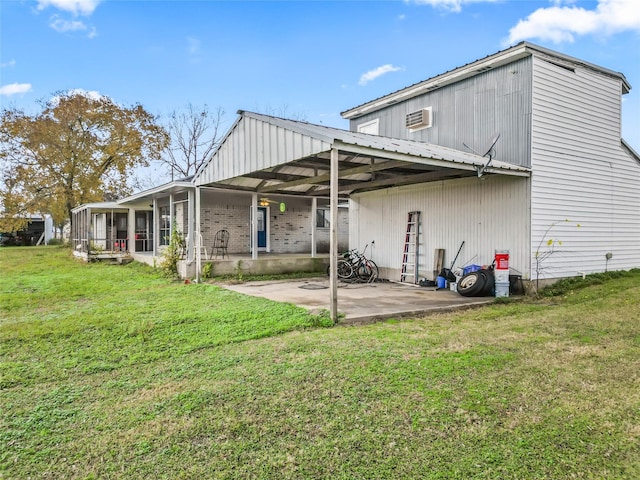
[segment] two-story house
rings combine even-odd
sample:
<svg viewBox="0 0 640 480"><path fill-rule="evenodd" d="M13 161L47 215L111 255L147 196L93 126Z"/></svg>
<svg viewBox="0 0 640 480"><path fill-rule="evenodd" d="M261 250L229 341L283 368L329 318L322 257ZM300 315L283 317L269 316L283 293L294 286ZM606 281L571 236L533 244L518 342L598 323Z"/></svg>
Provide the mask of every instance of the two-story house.
<svg viewBox="0 0 640 480"><path fill-rule="evenodd" d="M548 279L640 266L640 157L621 138L621 96L631 89L623 75L529 43L520 44L345 111L342 115L351 122L349 131L242 111L208 162L188 181L169 184L116 202L129 211L128 238L135 238L139 222L153 241L146 249L158 253L160 240L171 230L171 222L178 221L188 238L185 275L199 271L208 234L223 226L231 226L237 241L230 253L251 253L254 260L259 257L260 247L273 252L303 251L313 258L317 254L318 234L339 223L338 204L348 202L349 247L362 249L367 245L384 278L400 280L406 242L409 212L420 212L417 261L419 278L433 278L436 260L434 252L444 250L447 267L464 241L456 264L491 264L496 250L509 250L511 270L526 279ZM92 217L83 208L77 209L78 223L92 228ZM336 238L322 237L337 249Z"/></svg>
<svg viewBox="0 0 640 480"><path fill-rule="evenodd" d="M640 266L640 158L621 137L621 96L631 89L624 75L529 43L522 43L515 46L343 112L353 130L439 145L463 151L474 150L484 154L499 134L492 153L494 159L530 169L530 176L516 178L493 175L423 184L352 195L351 239L355 244L374 237L379 247L379 263L396 270L402 249L402 212L415 209L423 211L423 242L427 247L423 261L428 266L430 249L441 247L452 253L464 239L463 257L477 263L490 263L493 249L509 249L512 256L512 266L526 278L558 278L613 269L627 269ZM379 213L392 210L397 214L383 217L388 229L376 230Z"/></svg>

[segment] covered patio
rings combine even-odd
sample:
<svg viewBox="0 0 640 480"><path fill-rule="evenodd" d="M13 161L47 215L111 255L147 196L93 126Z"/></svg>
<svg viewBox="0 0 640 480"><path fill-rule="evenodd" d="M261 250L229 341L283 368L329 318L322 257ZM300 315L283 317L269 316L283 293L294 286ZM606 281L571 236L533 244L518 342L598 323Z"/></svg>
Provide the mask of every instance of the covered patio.
<svg viewBox="0 0 640 480"><path fill-rule="evenodd" d="M243 111L238 111L239 116L216 151L195 177L196 201L200 198L200 191L205 188L224 188L247 192L251 194L251 232L252 244L256 244L258 236L258 208L260 198L279 195L310 197L313 209L317 209L316 198L329 197L330 252L329 259L331 271L335 273L338 253L338 205L355 193L415 184L495 174L528 178L529 169L478 155L435 145L353 132ZM332 319L336 320L338 312L337 278L332 274L329 280L329 305ZM201 272L202 258L200 250L196 244L196 272ZM258 249L252 249L252 259L258 259ZM201 209L196 205L196 216L201 215ZM200 225L200 219L196 218L196 225Z"/></svg>

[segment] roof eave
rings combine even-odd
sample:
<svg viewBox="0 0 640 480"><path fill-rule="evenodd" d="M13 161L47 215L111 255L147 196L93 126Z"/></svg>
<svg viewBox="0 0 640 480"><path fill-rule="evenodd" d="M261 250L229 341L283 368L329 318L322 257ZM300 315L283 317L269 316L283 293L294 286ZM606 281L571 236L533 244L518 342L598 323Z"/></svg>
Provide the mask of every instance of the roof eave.
<svg viewBox="0 0 640 480"><path fill-rule="evenodd" d="M536 53L550 56L576 64L620 79L622 83L622 95L630 92L631 86L623 74L584 61L528 42L520 42L519 44L434 77L352 108L341 113L342 117L349 120L403 101L474 76L488 70L508 64Z"/></svg>
<svg viewBox="0 0 640 480"><path fill-rule="evenodd" d="M407 99L442 87L476 75L487 69L491 69L514 61L529 55L527 51L527 44L521 43L507 50L502 51L442 74L436 76L418 83L343 112L341 112L341 116L346 119L351 119L393 104L399 103Z"/></svg>
<svg viewBox="0 0 640 480"><path fill-rule="evenodd" d="M163 194L169 194L173 192L180 191L191 188L195 188L195 185L191 182L175 181L173 182L149 189L118 200L117 203L124 206L128 204L135 203L147 198L153 198Z"/></svg>

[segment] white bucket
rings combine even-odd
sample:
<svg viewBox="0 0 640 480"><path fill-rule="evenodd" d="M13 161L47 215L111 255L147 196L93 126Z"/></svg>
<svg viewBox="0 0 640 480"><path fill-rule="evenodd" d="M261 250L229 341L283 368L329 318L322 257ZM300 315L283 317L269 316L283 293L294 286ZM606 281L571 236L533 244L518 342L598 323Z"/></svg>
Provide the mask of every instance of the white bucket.
<svg viewBox="0 0 640 480"><path fill-rule="evenodd" d="M505 282L499 282L501 283L496 282L495 285L495 296L496 298L500 298L509 297L509 282L503 283Z"/></svg>

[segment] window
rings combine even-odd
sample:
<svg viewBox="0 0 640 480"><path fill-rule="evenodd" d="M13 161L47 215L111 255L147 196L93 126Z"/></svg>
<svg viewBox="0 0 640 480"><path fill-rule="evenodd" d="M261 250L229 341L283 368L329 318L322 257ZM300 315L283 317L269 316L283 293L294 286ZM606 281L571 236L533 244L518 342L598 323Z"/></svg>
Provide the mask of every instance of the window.
<svg viewBox="0 0 640 480"><path fill-rule="evenodd" d="M330 209L317 209L316 214L316 228L330 228Z"/></svg>
<svg viewBox="0 0 640 480"><path fill-rule="evenodd" d="M374 120L363 123L357 126L357 130L359 133L363 133L375 135L379 135L379 119L374 119Z"/></svg>
<svg viewBox="0 0 640 480"><path fill-rule="evenodd" d="M160 218L160 238L159 245L164 246L169 245L170 238L171 232L171 224L170 217L169 206L164 206L159 208Z"/></svg>

